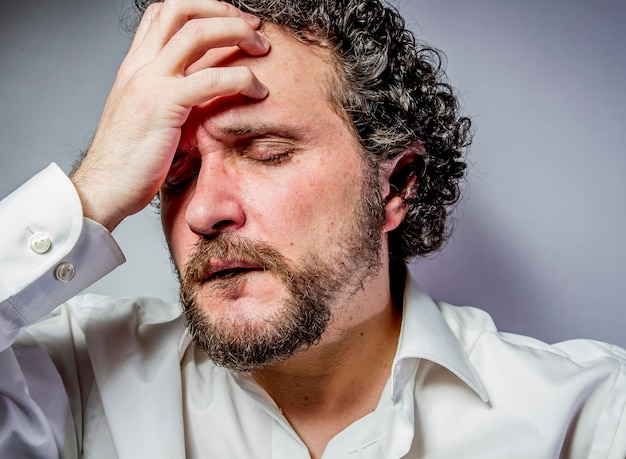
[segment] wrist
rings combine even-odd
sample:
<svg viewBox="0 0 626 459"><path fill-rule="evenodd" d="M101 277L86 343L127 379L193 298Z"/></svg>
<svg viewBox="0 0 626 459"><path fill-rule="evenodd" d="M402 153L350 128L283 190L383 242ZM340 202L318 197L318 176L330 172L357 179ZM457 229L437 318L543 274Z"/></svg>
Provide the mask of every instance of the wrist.
<svg viewBox="0 0 626 459"><path fill-rule="evenodd" d="M96 190L103 190L103 187L90 178L85 177L79 171L70 177L80 199L84 217L96 222L103 226L110 232L114 230L122 220L111 206L111 198Z"/></svg>

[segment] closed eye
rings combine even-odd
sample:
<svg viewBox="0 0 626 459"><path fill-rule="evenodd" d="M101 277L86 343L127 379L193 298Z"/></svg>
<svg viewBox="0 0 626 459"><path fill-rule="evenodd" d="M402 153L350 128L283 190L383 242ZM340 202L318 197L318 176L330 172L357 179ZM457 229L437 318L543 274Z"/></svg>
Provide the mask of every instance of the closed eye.
<svg viewBox="0 0 626 459"><path fill-rule="evenodd" d="M183 189L194 181L200 171L201 163L201 158L198 154L177 153L173 161L167 176L163 184L164 188L175 192Z"/></svg>
<svg viewBox="0 0 626 459"><path fill-rule="evenodd" d="M244 147L242 152L242 156L253 161L270 165L277 165L289 159L293 154L295 150L294 146L292 143L281 141L254 140Z"/></svg>

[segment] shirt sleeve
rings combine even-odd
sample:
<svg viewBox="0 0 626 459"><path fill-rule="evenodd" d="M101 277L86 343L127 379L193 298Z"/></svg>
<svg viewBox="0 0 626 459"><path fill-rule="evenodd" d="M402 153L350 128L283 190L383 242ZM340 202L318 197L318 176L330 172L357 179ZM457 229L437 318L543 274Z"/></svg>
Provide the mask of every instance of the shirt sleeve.
<svg viewBox="0 0 626 459"><path fill-rule="evenodd" d="M29 345L12 345L21 329L45 316L55 308L124 262L124 256L108 231L97 223L83 217L81 203L73 184L57 165L52 164L0 202L0 458L36 457L41 458L77 458L80 450L78 436L81 421L75 422L80 394L68 392L53 362L43 348L33 340ZM60 327L69 336L73 335L67 327Z"/></svg>
<svg viewBox="0 0 626 459"><path fill-rule="evenodd" d="M611 388L610 392L602 411L595 434L594 442L590 452L590 458L622 459L626 458L626 352L622 349L615 346L603 344L607 349L615 358L615 364L617 368L616 375Z"/></svg>
<svg viewBox="0 0 626 459"><path fill-rule="evenodd" d="M99 224L83 217L80 199L70 180L56 164L52 164L0 202L0 297L0 350L5 349L12 343L21 328L43 317L55 307L78 293L125 261L123 254L109 232Z"/></svg>

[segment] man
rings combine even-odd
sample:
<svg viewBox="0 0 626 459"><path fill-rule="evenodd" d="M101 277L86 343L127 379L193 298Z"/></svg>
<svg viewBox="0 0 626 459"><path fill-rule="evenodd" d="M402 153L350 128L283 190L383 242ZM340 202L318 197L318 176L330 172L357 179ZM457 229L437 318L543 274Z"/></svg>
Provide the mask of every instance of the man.
<svg viewBox="0 0 626 459"><path fill-rule="evenodd" d="M398 14L376 1L248 1L234 6L209 0L170 0L148 6L108 99L90 150L69 181L52 166L0 204L4 265L13 267L2 283L1 327L3 416L0 446L2 457L417 457L622 458L626 450L626 362L623 350L593 342L549 346L527 338L498 333L488 317L480 311L432 303L406 275L402 262L437 249L445 238L446 207L456 201L464 166L460 156L468 141L469 121L460 115L450 87L440 79L436 53L417 47ZM124 259L109 233L124 219L146 206L158 194L164 231L180 280L184 321L177 310L155 300L82 297L61 306L45 321L30 325Z"/></svg>

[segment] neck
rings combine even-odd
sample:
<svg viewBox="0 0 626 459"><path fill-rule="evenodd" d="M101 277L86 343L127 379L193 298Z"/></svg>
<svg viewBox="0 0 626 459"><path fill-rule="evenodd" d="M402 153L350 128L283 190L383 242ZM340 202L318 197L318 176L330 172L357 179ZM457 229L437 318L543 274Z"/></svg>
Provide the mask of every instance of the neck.
<svg viewBox="0 0 626 459"><path fill-rule="evenodd" d="M268 393L309 448L312 456L320 455L329 440L350 424L373 411L377 405L390 373L396 350L401 323L401 308L395 306L391 296L388 269L382 269L381 275L369 281L363 290L350 299L349 304L337 306L328 329L319 343L284 362L277 363L255 373L253 377Z"/></svg>

